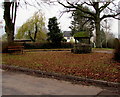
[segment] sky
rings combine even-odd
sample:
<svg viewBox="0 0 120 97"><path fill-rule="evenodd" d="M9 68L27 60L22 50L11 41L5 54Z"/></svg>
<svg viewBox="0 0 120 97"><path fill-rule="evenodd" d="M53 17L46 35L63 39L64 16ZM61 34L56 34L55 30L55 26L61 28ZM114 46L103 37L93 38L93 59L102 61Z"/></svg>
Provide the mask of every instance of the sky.
<svg viewBox="0 0 120 97"><path fill-rule="evenodd" d="M58 22L60 23L59 25L62 31L68 31L70 30L69 27L71 24L71 20L72 20L70 16L72 15L69 13L65 13L61 16L63 17L60 17L61 15L62 10L64 9L63 6L59 5L60 4L54 5L49 6L51 5L45 5L47 4L40 6L42 7L38 6L37 7L37 8L33 7L34 6L29 6L27 7L23 4L21 2L22 7L19 7L17 11L16 25L17 27L22 25L22 24L26 22L26 20L30 18L36 11L38 11L38 7L45 16L45 18L46 28L48 23L49 18L56 16L58 18ZM118 32L118 20L112 20L111 23L112 27L111 28L111 32L117 36ZM4 11L2 7L0 7L0 21L3 20L3 11ZM34 2L31 2L31 0L28 0L28 1L34 5ZM0 34L1 36L3 34L4 30L1 35L1 33ZM3 1L5 0L1 0L0 3ZM1 27L0 30L1 31Z"/></svg>
<svg viewBox="0 0 120 97"><path fill-rule="evenodd" d="M68 23L70 23L70 18L69 20L70 14L65 14L60 18L59 19L60 15L60 11L62 7L63 8L62 6L57 6L59 5L53 6L46 5L46 6L39 7L41 11L45 16L45 20L46 24L47 25L49 18L56 16L58 18L58 22L60 22L60 25L63 30L67 30L68 26ZM19 7L18 11L17 20L16 24L19 25L23 24L26 20L34 14L34 12L38 11L36 10L39 10L34 7L29 6L26 10L26 8L21 8ZM68 19L68 21L67 22L64 20Z"/></svg>
<svg viewBox="0 0 120 97"><path fill-rule="evenodd" d="M69 28L71 20L70 18L71 14L67 13L63 14L61 18L60 15L61 17L61 10L64 8L60 5L55 5L57 6L53 5L52 6L45 4L47 5L44 5L40 7L41 6L37 7L40 8L38 9L32 6L28 6L27 9L25 5L22 5L22 7L19 7L17 11L16 24L16 26L21 26L24 22L25 24L26 20L30 18L34 13L40 9L42 13L44 14L45 18L46 27L47 27L49 18L51 18L55 16L57 17L58 21L58 23L60 23L59 25L62 31L70 30ZM0 8L0 20L3 20L3 10L4 9Z"/></svg>

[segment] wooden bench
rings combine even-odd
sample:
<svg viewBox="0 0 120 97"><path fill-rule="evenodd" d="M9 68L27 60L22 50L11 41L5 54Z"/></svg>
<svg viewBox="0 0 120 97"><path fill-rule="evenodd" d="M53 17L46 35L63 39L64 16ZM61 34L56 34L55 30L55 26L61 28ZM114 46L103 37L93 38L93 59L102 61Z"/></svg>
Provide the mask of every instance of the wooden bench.
<svg viewBox="0 0 120 97"><path fill-rule="evenodd" d="M19 53L22 53L23 55L23 52L24 46L8 46L8 52L11 53L17 53L15 52Z"/></svg>

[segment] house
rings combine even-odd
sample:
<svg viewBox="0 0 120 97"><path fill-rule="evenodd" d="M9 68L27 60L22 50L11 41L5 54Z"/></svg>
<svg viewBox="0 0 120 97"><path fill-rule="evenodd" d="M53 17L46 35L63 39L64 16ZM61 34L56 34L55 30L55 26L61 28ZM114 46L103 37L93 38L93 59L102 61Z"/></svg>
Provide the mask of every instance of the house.
<svg viewBox="0 0 120 97"><path fill-rule="evenodd" d="M73 32L69 31L65 31L63 32L63 36L67 41L68 42L75 42L75 40L73 36L70 34Z"/></svg>

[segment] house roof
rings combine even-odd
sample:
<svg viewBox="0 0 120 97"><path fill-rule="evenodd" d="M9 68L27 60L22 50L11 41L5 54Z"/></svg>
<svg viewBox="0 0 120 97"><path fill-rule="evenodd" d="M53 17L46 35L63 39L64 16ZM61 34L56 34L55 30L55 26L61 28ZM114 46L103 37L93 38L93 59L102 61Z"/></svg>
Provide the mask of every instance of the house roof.
<svg viewBox="0 0 120 97"><path fill-rule="evenodd" d="M72 37L71 32L72 31L64 31L63 33L64 37Z"/></svg>

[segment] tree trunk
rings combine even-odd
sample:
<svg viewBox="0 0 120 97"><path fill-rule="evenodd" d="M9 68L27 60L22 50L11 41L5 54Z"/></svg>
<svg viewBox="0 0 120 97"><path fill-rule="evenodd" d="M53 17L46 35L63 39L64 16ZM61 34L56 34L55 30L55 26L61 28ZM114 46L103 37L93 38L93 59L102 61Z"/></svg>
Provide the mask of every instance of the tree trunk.
<svg viewBox="0 0 120 97"><path fill-rule="evenodd" d="M107 47L107 38L106 40L106 49Z"/></svg>
<svg viewBox="0 0 120 97"><path fill-rule="evenodd" d="M9 28L11 27L8 28L6 28L7 38L8 44L12 44L14 41L14 29L13 31L12 26L10 30Z"/></svg>
<svg viewBox="0 0 120 97"><path fill-rule="evenodd" d="M96 12L95 22L96 36L96 46L97 48L101 48L102 47L101 44L101 38L100 25L100 13L99 6L99 2L95 2L95 7L94 5Z"/></svg>
<svg viewBox="0 0 120 97"><path fill-rule="evenodd" d="M32 41L34 42L36 41L32 38L31 33L32 32L28 31L29 36Z"/></svg>
<svg viewBox="0 0 120 97"><path fill-rule="evenodd" d="M96 46L97 48L101 48L102 47L101 44L101 39L100 26L100 21L97 21L95 25L97 26L95 26L96 32Z"/></svg>
<svg viewBox="0 0 120 97"><path fill-rule="evenodd" d="M7 34L7 38L8 44L10 44L14 42L14 23L12 23L12 20L10 16L10 12L11 2L4 2L4 14L5 26L5 30Z"/></svg>
<svg viewBox="0 0 120 97"><path fill-rule="evenodd" d="M35 25L35 32L34 37L34 41L36 41L36 38L38 30L37 23Z"/></svg>

